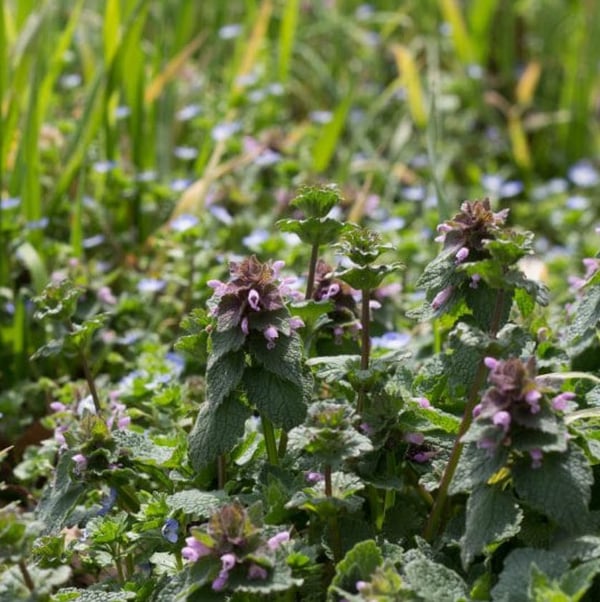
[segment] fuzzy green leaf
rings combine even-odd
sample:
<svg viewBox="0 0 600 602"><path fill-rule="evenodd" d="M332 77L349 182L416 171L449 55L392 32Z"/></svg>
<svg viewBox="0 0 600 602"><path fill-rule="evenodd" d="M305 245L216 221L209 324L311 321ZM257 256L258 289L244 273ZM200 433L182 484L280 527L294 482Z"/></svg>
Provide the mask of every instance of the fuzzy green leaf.
<svg viewBox="0 0 600 602"><path fill-rule="evenodd" d="M457 573L446 567L430 560L420 553L416 558L406 563L402 570L413 590L425 600L434 600L438 602L453 602L466 599L467 590L466 585Z"/></svg>
<svg viewBox="0 0 600 602"><path fill-rule="evenodd" d="M245 359L243 351L236 351L220 356L210 355L206 376L206 396L209 403L217 405L238 386L242 378L245 365Z"/></svg>
<svg viewBox="0 0 600 602"><path fill-rule="evenodd" d="M576 346L578 351L582 345L595 340L595 334L597 326L600 321L600 286L596 285L585 289L584 296L575 302L572 309L573 321L567 329L566 334L567 344L571 347Z"/></svg>
<svg viewBox="0 0 600 602"><path fill-rule="evenodd" d="M166 498L166 503L170 511L176 511L180 510L187 514L193 515L202 518L209 518L212 514L218 510L225 500L223 493L218 491L214 492L207 492L193 489L180 491L171 495Z"/></svg>
<svg viewBox="0 0 600 602"><path fill-rule="evenodd" d="M513 475L515 488L520 498L553 520L559 525L570 532L576 532L590 525L588 508L593 480L592 472L586 457L577 447L572 445L567 453L549 453L544 455L541 468L532 469L529 462L520 462L513 467Z"/></svg>
<svg viewBox="0 0 600 602"><path fill-rule="evenodd" d="M147 433L140 433L128 430L117 430L112 435L118 446L128 451L128 455L135 460L154 465L160 466L168 462L175 451L175 448L156 444Z"/></svg>
<svg viewBox="0 0 600 602"><path fill-rule="evenodd" d="M402 264L396 262L391 264L379 265L375 265L355 266L343 271L336 273L338 277L346 282L352 287L358 290L373 290L380 286L385 277L391 273L401 268Z"/></svg>
<svg viewBox="0 0 600 602"><path fill-rule="evenodd" d="M498 544L516 535L519 531L523 514L510 492L489 485L479 485L470 495L467 501L466 516L466 529L465 534L461 540L461 556L464 566L470 565L475 556L484 552L486 547L492 544Z"/></svg>
<svg viewBox="0 0 600 602"><path fill-rule="evenodd" d="M504 602L529 602L528 591L534 565L549 577L559 577L568 567L567 560L556 553L541 549L523 548L511 551L504 561L504 568L496 585L492 590L492 599Z"/></svg>
<svg viewBox="0 0 600 602"><path fill-rule="evenodd" d="M303 220L286 219L278 221L277 225L281 231L296 234L305 244L318 246L336 241L343 229L344 224L336 219L324 217L322 218L310 218Z"/></svg>
<svg viewBox="0 0 600 602"><path fill-rule="evenodd" d="M251 333L248 339L250 353L261 365L264 369L269 371L278 376L295 384L301 388L304 386L304 378L302 372L302 367L303 349L301 340L298 335L294 333L289 336L282 335L277 338L273 349L268 349L264 337L256 333Z"/></svg>
<svg viewBox="0 0 600 602"><path fill-rule="evenodd" d="M467 443L463 449L454 477L449 488L449 494L455 494L461 492L469 492L478 486L486 483L490 477L499 471L505 464L509 455L505 449L498 450L497 453L491 456L484 450L479 449L475 443Z"/></svg>
<svg viewBox="0 0 600 602"><path fill-rule="evenodd" d="M218 405L206 403L202 405L194 426L189 436L189 457L192 465L197 471L210 464L220 455L229 452L235 445L244 432L244 425L246 420L251 414L250 410L239 402L234 396L228 396Z"/></svg>
<svg viewBox="0 0 600 602"><path fill-rule="evenodd" d="M214 331L211 335L210 339L211 343L211 357L212 361L215 361L227 353L239 351L245 340L245 336L241 328L237 327L222 331Z"/></svg>
<svg viewBox="0 0 600 602"><path fill-rule="evenodd" d="M303 389L295 384L261 368L250 368L245 371L243 379L246 392L250 403L255 406L257 410L268 418L276 425L288 430L301 423L306 415L306 408L305 397Z"/></svg>
<svg viewBox="0 0 600 602"><path fill-rule="evenodd" d="M374 540L365 540L355 545L336 566L336 573L332 581L328 593L331 600L334 593L334 587L350 592L356 591L356 581L368 581L371 575L377 567L383 564L384 559L382 553Z"/></svg>
<svg viewBox="0 0 600 602"><path fill-rule="evenodd" d="M307 187L300 190L297 196L292 200L291 205L299 209L309 218L322 218L326 216L341 199L339 192L334 186L324 187L325 188Z"/></svg>
<svg viewBox="0 0 600 602"><path fill-rule="evenodd" d="M70 473L73 463L71 452L66 452L60 457L56 470L55 482L46 488L44 494L37 507L36 514L42 524L46 526L43 534L53 534L58 532L64 527L69 516L77 504L85 489L83 483L71 479Z"/></svg>

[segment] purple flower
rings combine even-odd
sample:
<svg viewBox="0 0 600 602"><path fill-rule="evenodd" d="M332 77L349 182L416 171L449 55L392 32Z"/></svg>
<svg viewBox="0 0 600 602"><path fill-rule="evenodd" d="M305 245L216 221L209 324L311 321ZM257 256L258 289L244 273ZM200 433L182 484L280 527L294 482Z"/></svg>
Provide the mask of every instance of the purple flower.
<svg viewBox="0 0 600 602"><path fill-rule="evenodd" d="M61 402L56 401L50 403L49 406L54 412L61 412L66 410L67 406Z"/></svg>
<svg viewBox="0 0 600 602"><path fill-rule="evenodd" d="M431 408L431 404L429 400L425 397L421 397L416 400L421 409L429 409Z"/></svg>
<svg viewBox="0 0 600 602"><path fill-rule="evenodd" d="M540 468L542 464L542 462L543 454L541 450L537 448L536 448L529 451L530 456L532 460L531 468L535 469Z"/></svg>
<svg viewBox="0 0 600 602"><path fill-rule="evenodd" d="M294 331L305 326L305 325L302 319L296 316L289 319L289 326L292 331Z"/></svg>
<svg viewBox="0 0 600 602"><path fill-rule="evenodd" d="M576 396L573 392L563 392L554 397L551 402L552 406L555 411L564 411L567 407L569 402L574 400Z"/></svg>
<svg viewBox="0 0 600 602"><path fill-rule="evenodd" d="M73 456L72 459L76 464L75 468L75 472L78 474L82 472L87 468L88 462L87 458L83 454L79 453Z"/></svg>
<svg viewBox="0 0 600 602"><path fill-rule="evenodd" d="M212 554L212 549L207 546L192 536L186 538L186 546L181 551L181 555L187 562L196 562L200 558Z"/></svg>
<svg viewBox="0 0 600 602"><path fill-rule="evenodd" d="M305 477L306 481L311 484L315 484L324 480L324 476L321 472L311 471L307 473L306 472Z"/></svg>
<svg viewBox="0 0 600 602"><path fill-rule="evenodd" d="M270 325L262 332L264 336L267 341L267 348L272 350L275 346L275 339L277 339L279 335L277 330L274 326Z"/></svg>
<svg viewBox="0 0 600 602"><path fill-rule="evenodd" d="M256 290L252 289L251 289L248 294L248 303L253 310L256 311L260 311L260 307L259 304L260 300L260 296L258 292Z"/></svg>
<svg viewBox="0 0 600 602"><path fill-rule="evenodd" d="M511 421L511 416L509 412L501 410L494 415L492 420L494 425L502 427L505 433L508 431Z"/></svg>
<svg viewBox="0 0 600 602"><path fill-rule="evenodd" d="M469 254L469 250L468 248L463 246L458 251L455 256L456 262L458 264L464 262L467 258Z"/></svg>
<svg viewBox="0 0 600 602"><path fill-rule="evenodd" d="M489 357L489 356L484 358L484 362L485 366L489 368L490 370L494 370L499 364L499 361L492 357Z"/></svg>
<svg viewBox="0 0 600 602"><path fill-rule="evenodd" d="M104 286L99 289L97 294L99 301L108 305L113 305L117 303L117 300L108 286Z"/></svg>
<svg viewBox="0 0 600 602"><path fill-rule="evenodd" d="M441 291L435 296L431 302L431 306L434 311L438 310L447 303L451 296L454 290L454 286L448 286Z"/></svg>
<svg viewBox="0 0 600 602"><path fill-rule="evenodd" d="M270 550L274 551L280 547L284 543L289 542L290 538L289 532L283 531L271 537L267 542L267 545Z"/></svg>
<svg viewBox="0 0 600 602"><path fill-rule="evenodd" d="M237 560L234 554L229 553L221 556L222 568L217 578L213 581L212 586L213 591L222 591L227 583L229 572L236 564Z"/></svg>
<svg viewBox="0 0 600 602"><path fill-rule="evenodd" d="M532 414L538 413L540 410L539 400L541 399L542 395L538 390L532 389L527 392L524 397L526 402L530 405Z"/></svg>

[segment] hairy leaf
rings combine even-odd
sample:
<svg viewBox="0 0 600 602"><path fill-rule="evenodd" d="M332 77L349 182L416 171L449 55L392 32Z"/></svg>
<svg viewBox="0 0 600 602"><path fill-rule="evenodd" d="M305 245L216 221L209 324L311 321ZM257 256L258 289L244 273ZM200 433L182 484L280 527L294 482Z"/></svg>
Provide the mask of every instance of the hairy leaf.
<svg viewBox="0 0 600 602"><path fill-rule="evenodd" d="M243 351L234 351L221 356L210 356L206 376L206 389L207 401L212 404L218 404L237 387L241 380L245 365L245 359Z"/></svg>
<svg viewBox="0 0 600 602"><path fill-rule="evenodd" d="M210 464L220 455L229 452L235 445L244 432L244 425L246 420L250 415L250 410L239 402L235 397L230 395L217 405L207 403L203 404L194 426L189 436L189 456L192 465L197 471Z"/></svg>
<svg viewBox="0 0 600 602"><path fill-rule="evenodd" d="M520 462L514 466L513 473L515 489L522 499L541 512L545 514L563 528L571 532L576 532L588 526L589 522L588 504L590 499L593 480L592 471L584 454L576 447L572 445L567 453L549 453L544 455L541 468L531 469L529 462Z"/></svg>
<svg viewBox="0 0 600 602"><path fill-rule="evenodd" d="M509 492L496 487L485 485L478 485L468 498L466 512L466 529L465 534L461 540L461 557L464 565L469 565L476 556L484 552L486 547L492 544L497 544L514 536L518 533L523 515L514 498Z"/></svg>
<svg viewBox="0 0 600 602"><path fill-rule="evenodd" d="M257 410L268 418L276 425L288 430L301 423L306 415L306 403L303 389L295 384L261 368L250 368L245 371L243 380L248 399Z"/></svg>

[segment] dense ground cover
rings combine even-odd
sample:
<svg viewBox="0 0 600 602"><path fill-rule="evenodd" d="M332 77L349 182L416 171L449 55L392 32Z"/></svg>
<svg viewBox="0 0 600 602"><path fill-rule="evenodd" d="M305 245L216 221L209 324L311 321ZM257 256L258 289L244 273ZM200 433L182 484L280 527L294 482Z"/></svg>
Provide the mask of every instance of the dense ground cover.
<svg viewBox="0 0 600 602"><path fill-rule="evenodd" d="M600 307L599 212L600 9L595 2L552 0L316 2L298 0L226 2L126 0L4 1L0 12L0 600L350 600L595 600L600 596L600 443Z"/></svg>

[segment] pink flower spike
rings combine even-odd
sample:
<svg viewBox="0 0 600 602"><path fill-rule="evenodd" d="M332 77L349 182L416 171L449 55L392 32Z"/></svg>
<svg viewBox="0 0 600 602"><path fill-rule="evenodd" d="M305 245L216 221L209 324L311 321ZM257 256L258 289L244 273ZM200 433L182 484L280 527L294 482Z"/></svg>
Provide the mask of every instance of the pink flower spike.
<svg viewBox="0 0 600 602"><path fill-rule="evenodd" d="M283 532L278 533L272 537L267 541L267 545L269 549L273 551L277 549L284 543L289 542L290 538L289 532L285 531L281 531Z"/></svg>
<svg viewBox="0 0 600 602"><path fill-rule="evenodd" d="M484 358L484 362L485 366L489 368L490 370L494 370L499 364L499 361L492 357L489 357L489 356Z"/></svg>
<svg viewBox="0 0 600 602"><path fill-rule="evenodd" d="M259 311L260 309L259 303L260 299L260 295L259 294L255 289L251 289L248 294L248 303L253 310L255 311Z"/></svg>
<svg viewBox="0 0 600 602"><path fill-rule="evenodd" d="M571 392L563 392L556 396L552 400L552 406L555 411L564 411L567 407L569 402L575 399L576 395Z"/></svg>
<svg viewBox="0 0 600 602"><path fill-rule="evenodd" d="M495 426L501 426L505 433L508 431L511 421L511 415L506 411L498 411L493 417L493 422Z"/></svg>
<svg viewBox="0 0 600 602"><path fill-rule="evenodd" d="M456 262L458 264L464 262L467 258L469 254L469 249L466 247L461 247L455 256Z"/></svg>
<svg viewBox="0 0 600 602"><path fill-rule="evenodd" d="M127 429L131 422L131 417L126 415L121 417L120 417L117 422L117 426L118 430L123 430Z"/></svg>

